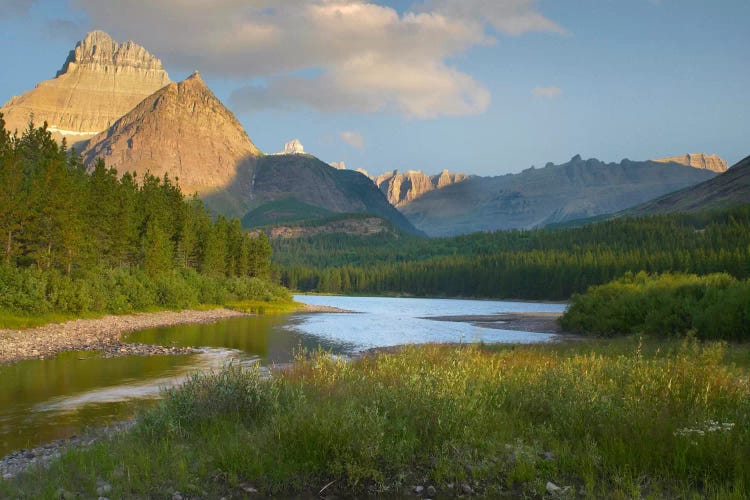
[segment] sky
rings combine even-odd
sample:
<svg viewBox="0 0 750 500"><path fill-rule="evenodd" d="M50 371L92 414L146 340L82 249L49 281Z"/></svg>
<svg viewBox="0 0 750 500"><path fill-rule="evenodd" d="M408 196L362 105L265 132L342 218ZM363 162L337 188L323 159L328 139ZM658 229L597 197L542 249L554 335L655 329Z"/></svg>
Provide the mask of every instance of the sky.
<svg viewBox="0 0 750 500"><path fill-rule="evenodd" d="M746 0L127 0L0 0L0 42L5 49L0 57L0 101L5 101L54 76L77 41L91 30L102 29L120 41L133 40L161 59L172 80L180 81L198 69L209 87L237 116L258 148L270 154L281 150L284 143L297 137L309 152L328 162L345 162L348 168L366 168L370 173L414 169L436 174L443 169L479 175L501 175L552 162L561 164L577 154L606 161L641 160L698 152L717 153L732 164L750 154L750 2Z"/></svg>

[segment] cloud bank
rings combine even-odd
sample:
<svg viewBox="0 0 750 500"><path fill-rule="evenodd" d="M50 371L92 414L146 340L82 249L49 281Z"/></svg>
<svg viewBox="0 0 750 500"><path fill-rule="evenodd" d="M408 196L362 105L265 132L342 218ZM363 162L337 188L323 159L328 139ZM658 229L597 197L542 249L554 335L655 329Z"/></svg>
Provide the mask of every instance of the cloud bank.
<svg viewBox="0 0 750 500"><path fill-rule="evenodd" d="M432 118L443 115L464 115L484 112L492 101L489 91L471 76L452 65L451 61L473 46L496 43L495 34L514 36L533 31L564 33L563 29L537 11L532 0L423 0L404 13L371 0L163 0L156 2L149 0L69 0L73 6L86 12L93 27L110 31L116 37L136 40L170 63L186 70L197 69L223 77L248 82L232 94L232 105L240 111L274 108L297 109L302 106L325 112L396 112L411 118Z"/></svg>

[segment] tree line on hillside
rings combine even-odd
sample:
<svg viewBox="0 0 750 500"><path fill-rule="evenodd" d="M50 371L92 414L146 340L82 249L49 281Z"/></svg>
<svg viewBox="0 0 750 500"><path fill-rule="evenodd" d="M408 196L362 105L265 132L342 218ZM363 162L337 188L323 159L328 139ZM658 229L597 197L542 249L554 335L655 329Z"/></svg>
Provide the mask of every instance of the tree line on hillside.
<svg viewBox="0 0 750 500"><path fill-rule="evenodd" d="M279 266L282 283L295 290L331 293L380 294L387 293L436 296L454 296L561 300L584 291L590 286L606 283L628 272L684 272L700 274L725 272L739 279L750 278L750 204L712 213L682 214L613 220L579 228L548 230L486 232L449 238L427 239L401 236L383 240L381 236L365 237L338 234L299 239L273 241L275 262Z"/></svg>
<svg viewBox="0 0 750 500"><path fill-rule="evenodd" d="M21 135L8 133L0 113L0 224L1 258L0 289L10 296L22 286L28 286L31 274L19 279L19 272L30 272L44 281L48 297L55 276L64 276L66 280L90 281L114 269L137 273L140 281L151 280L171 272L182 287L197 287L199 282L184 273L192 273L217 280L258 278L267 280L271 272L271 247L264 234L250 236L242 230L240 221L218 216L214 221L198 197L186 199L176 181L147 174L141 178L129 173L120 176L114 168L107 168L102 159L88 172L76 151L54 142L46 126L34 127L33 122ZM5 301L0 307L24 309L17 304ZM165 305L167 301L156 294L153 303ZM200 294L191 294L195 299L186 302L195 303ZM234 297L248 295L235 292Z"/></svg>

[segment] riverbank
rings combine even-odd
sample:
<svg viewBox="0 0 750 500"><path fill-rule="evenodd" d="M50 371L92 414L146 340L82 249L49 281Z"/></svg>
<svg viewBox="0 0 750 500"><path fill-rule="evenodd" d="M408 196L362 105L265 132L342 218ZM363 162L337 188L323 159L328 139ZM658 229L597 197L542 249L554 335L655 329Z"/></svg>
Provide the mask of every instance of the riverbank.
<svg viewBox="0 0 750 500"><path fill-rule="evenodd" d="M237 307L200 310L166 311L136 313L125 315L111 315L90 319L80 319L45 325L21 330L15 329L0 329L0 365L30 359L44 359L65 351L101 351L103 356L110 357L141 355L187 354L197 352L195 349L156 345L127 343L122 341L123 334L145 329L190 324L205 324L231 318L250 315L262 308L255 302L251 307L244 303L238 303ZM349 311L335 307L295 303L283 304L267 303L265 313L352 313Z"/></svg>
<svg viewBox="0 0 750 500"><path fill-rule="evenodd" d="M80 319L22 330L0 330L0 364L8 363L29 359L44 359L64 351L78 351L91 350L102 351L103 355L108 357L135 355L178 354L194 353L194 349L123 343L122 336L127 333L144 329L187 324L209 323L234 317L246 316L247 313L224 308L208 310L163 311L122 315L110 315L93 319Z"/></svg>
<svg viewBox="0 0 750 500"><path fill-rule="evenodd" d="M736 364L736 356L748 357L749 347L699 343L692 340L654 342L636 338L595 340L527 346L414 346L349 363L316 353L268 381L258 371L233 367L192 379L139 419L132 429L66 454L43 470L32 470L0 484L0 496L58 498L61 490L72 497L95 497L104 484L111 498L153 497L256 498L385 496L390 497L534 497L667 498L680 497L745 498L750 479L747 364Z"/></svg>

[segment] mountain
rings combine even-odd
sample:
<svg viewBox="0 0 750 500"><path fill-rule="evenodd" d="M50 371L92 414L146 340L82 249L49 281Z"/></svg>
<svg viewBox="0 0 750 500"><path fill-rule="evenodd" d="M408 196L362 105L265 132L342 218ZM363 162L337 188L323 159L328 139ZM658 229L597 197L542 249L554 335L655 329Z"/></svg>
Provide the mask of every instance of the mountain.
<svg viewBox="0 0 750 500"><path fill-rule="evenodd" d="M430 176L419 170L410 170L403 173L395 170L376 177L371 177L373 181L386 196L391 204L400 208L408 204L428 192L461 182L469 178L467 174L452 173L444 169L441 174Z"/></svg>
<svg viewBox="0 0 750 500"><path fill-rule="evenodd" d="M236 184L223 191L205 199L210 207L233 206L235 210L243 205L249 209L242 221L246 227L312 219L331 213L366 213L385 218L401 230L414 234L418 232L406 218L388 202L385 196L370 179L358 172L337 169L308 154L297 153L262 156L254 159L248 173L252 177L244 180L239 178Z"/></svg>
<svg viewBox="0 0 750 500"><path fill-rule="evenodd" d="M496 177L474 177L442 189L429 192L402 208L404 215L419 229L432 236L442 236L489 230L533 228L553 223L616 212L663 195L716 177L716 172L671 163L641 162L625 160L618 164L608 164L595 159L584 160L577 154L569 162L559 165L549 163L542 169L531 168L519 173Z"/></svg>
<svg viewBox="0 0 750 500"><path fill-rule="evenodd" d="M733 205L750 203L750 156L739 162L717 177L696 185L661 197L625 211L618 215L636 216L680 212L689 212L725 208Z"/></svg>
<svg viewBox="0 0 750 500"><path fill-rule="evenodd" d="M727 172L728 166L727 162L716 154L710 155L703 153L695 153L693 154L686 154L681 156L656 159L652 161L659 163L675 163L688 166L695 168L710 170L719 173Z"/></svg>
<svg viewBox="0 0 750 500"><path fill-rule="evenodd" d="M202 80L199 73L195 73L180 83L171 83L145 99L108 129L91 139L83 153L84 163L90 167L99 156L110 166L121 172L130 171L142 175L147 172L160 177L167 173L173 178L177 177L184 193L206 195L228 187L242 171L246 170L250 161L261 154L250 139L237 119L215 96Z"/></svg>
<svg viewBox="0 0 750 500"><path fill-rule="evenodd" d="M103 31L93 31L78 43L55 78L40 83L32 90L11 99L0 110L4 114L8 130L26 130L31 114L36 125L47 122L54 137L58 140L65 137L69 145L79 144L105 130L149 95L171 82L159 59L142 47L132 42L118 43Z"/></svg>

